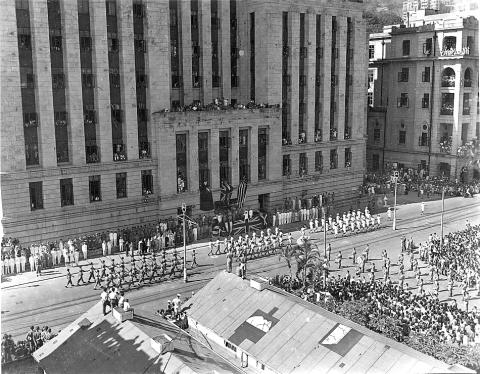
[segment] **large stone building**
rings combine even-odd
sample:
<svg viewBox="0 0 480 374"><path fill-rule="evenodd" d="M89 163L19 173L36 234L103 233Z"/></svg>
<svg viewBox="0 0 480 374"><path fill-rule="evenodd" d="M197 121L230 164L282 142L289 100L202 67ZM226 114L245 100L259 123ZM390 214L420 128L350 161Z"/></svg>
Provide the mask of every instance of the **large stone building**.
<svg viewBox="0 0 480 374"><path fill-rule="evenodd" d="M208 182L217 201L221 179L228 180L235 187L243 176L249 179L246 206L268 210L281 206L286 196L335 191L337 201L350 198L361 183L365 166L365 125L366 39L361 0L333 3L328 1L188 0L12 0L1 3L1 204L3 233L25 241L50 239L151 222L163 217L175 216L184 201L194 216L199 212L199 185ZM183 106L211 104L217 98L226 98L230 104L267 103L269 108L208 111L184 111Z"/></svg>
<svg viewBox="0 0 480 374"><path fill-rule="evenodd" d="M399 167L428 170L431 175L438 175L462 177L478 177L478 171L472 167L464 168L470 163L464 157L457 157L459 148L470 145L479 138L478 101L478 22L476 18L459 14L449 13L427 16L417 20L411 20L411 27L395 27L381 34L371 35L369 48L370 56L369 79L371 96L368 116L367 165L370 170L379 171L395 164Z"/></svg>

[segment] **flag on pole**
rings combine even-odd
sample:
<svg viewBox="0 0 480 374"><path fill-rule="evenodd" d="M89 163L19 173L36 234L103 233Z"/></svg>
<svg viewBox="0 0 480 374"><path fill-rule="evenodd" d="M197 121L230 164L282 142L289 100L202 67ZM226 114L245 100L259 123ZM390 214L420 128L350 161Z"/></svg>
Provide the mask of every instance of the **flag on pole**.
<svg viewBox="0 0 480 374"><path fill-rule="evenodd" d="M242 208L245 201L247 189L248 186L246 178L243 178L240 183L237 190L237 200L238 208Z"/></svg>

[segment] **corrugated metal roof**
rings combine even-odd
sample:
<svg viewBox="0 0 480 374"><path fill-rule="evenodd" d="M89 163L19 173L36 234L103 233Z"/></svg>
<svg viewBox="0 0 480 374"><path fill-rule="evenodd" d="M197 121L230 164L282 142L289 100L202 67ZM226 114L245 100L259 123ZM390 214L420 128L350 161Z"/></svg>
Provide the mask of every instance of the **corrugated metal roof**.
<svg viewBox="0 0 480 374"><path fill-rule="evenodd" d="M377 333L315 305L271 286L261 291L252 288L248 280L244 280L231 273L222 272L185 303L190 319L207 328L225 340L233 343L253 358L265 364L269 368L279 373L414 373L475 373L459 365L451 366Z"/></svg>
<svg viewBox="0 0 480 374"><path fill-rule="evenodd" d="M242 373L243 371L233 365L174 325L155 315L142 311L135 314L133 319L120 323L110 314L103 316L100 302L60 332L58 336L48 342L33 354L34 358L47 373L160 373L197 373L201 374L214 373ZM162 354L158 353L151 345L151 339L167 334L172 340L171 350ZM89 325L84 323L85 327L80 327L79 323L86 320L93 322Z"/></svg>

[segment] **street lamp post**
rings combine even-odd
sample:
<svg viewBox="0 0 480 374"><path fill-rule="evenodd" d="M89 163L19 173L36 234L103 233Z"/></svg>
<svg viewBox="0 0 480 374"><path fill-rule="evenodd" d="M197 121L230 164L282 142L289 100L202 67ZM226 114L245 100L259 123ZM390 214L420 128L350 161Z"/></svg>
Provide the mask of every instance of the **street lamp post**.
<svg viewBox="0 0 480 374"><path fill-rule="evenodd" d="M327 231L326 227L327 223L326 218L326 214L324 210L323 215L324 225L324 255L326 258L327 254Z"/></svg>
<svg viewBox="0 0 480 374"><path fill-rule="evenodd" d="M397 187L398 175L399 177L398 171L395 171L393 176L392 178L394 181L394 201L393 220L393 227L392 227L395 232L396 229L396 210L397 192Z"/></svg>
<svg viewBox="0 0 480 374"><path fill-rule="evenodd" d="M187 275L187 270L186 259L187 255L186 240L186 225L185 218L186 208L186 204L182 202L182 207L183 227L183 245L184 249L183 268L183 276L185 284L188 280Z"/></svg>

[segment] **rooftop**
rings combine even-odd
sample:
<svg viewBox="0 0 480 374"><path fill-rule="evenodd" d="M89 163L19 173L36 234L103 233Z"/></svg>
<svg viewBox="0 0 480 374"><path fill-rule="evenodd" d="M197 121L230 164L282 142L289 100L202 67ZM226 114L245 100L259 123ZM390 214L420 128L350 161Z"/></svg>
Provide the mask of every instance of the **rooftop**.
<svg viewBox="0 0 480 374"><path fill-rule="evenodd" d="M199 373L243 373L237 368L194 339L182 330L158 316L141 311L135 312L133 319L121 323L110 313L103 317L101 302L98 303L60 332L58 336L48 342L33 354L34 358L46 373ZM154 347L156 341L163 344L160 351Z"/></svg>
<svg viewBox="0 0 480 374"><path fill-rule="evenodd" d="M263 291L250 286L250 282L227 272L221 272L183 306L187 309L193 326L197 323L234 345L275 372L282 373L330 373L339 371L357 373L472 373L474 372L461 366L451 366L339 316L329 312L324 309L269 285L264 285Z"/></svg>

